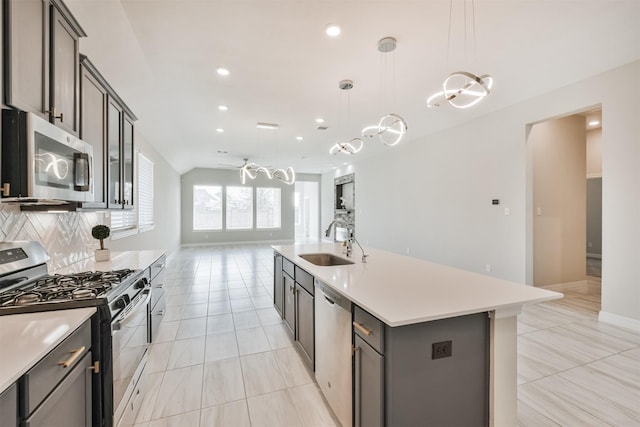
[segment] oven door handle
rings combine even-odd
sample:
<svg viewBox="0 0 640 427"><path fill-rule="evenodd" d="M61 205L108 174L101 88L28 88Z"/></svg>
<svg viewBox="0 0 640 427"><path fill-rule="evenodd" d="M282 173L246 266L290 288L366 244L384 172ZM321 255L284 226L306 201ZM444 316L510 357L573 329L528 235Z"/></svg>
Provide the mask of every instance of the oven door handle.
<svg viewBox="0 0 640 427"><path fill-rule="evenodd" d="M129 317L142 307L146 308L147 305L151 298L151 289L148 285L140 292L147 295L144 300L136 302L134 307L123 317L112 323L112 331L117 331L121 329L122 323L126 321Z"/></svg>

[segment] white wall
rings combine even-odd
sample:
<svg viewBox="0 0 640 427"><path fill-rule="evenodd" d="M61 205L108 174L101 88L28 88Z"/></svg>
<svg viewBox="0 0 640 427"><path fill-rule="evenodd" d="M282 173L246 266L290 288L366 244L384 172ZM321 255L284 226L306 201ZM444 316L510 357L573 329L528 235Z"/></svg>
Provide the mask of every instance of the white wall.
<svg viewBox="0 0 640 427"><path fill-rule="evenodd" d="M586 136L587 145L586 149L587 161L587 177L602 177L602 128L587 131Z"/></svg>
<svg viewBox="0 0 640 427"><path fill-rule="evenodd" d="M352 166L357 182L358 239L376 247L411 255L483 273L487 264L491 264L494 276L531 284L532 268L532 192L526 176L531 175L529 153L525 143L529 124L585 110L601 104L603 112L602 148L603 152L603 246L602 319L640 327L640 262L640 169L640 80L640 60L630 64L495 112L455 128L395 147L380 155L359 160ZM343 170L324 173L322 195L322 224L330 222L333 177L349 173ZM437 120L437 112L425 111L425 119ZM500 198L500 206L490 205L493 198ZM505 216L503 208L510 208L510 215Z"/></svg>
<svg viewBox="0 0 640 427"><path fill-rule="evenodd" d="M534 225L534 270L533 285L538 286L574 282L584 280L586 272L586 144L585 117L580 114L538 123L532 127L527 143L531 145L533 169Z"/></svg>
<svg viewBox="0 0 640 427"><path fill-rule="evenodd" d="M154 229L116 240L112 239L108 245L112 251L127 250L166 249L168 254L180 246L180 175L169 164L153 147L136 128L134 138L136 151L139 151L154 163Z"/></svg>

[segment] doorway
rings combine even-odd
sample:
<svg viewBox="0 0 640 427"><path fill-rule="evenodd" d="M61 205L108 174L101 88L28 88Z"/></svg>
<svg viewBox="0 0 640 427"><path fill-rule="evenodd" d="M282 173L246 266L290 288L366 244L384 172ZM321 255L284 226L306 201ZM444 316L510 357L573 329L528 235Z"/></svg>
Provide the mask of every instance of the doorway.
<svg viewBox="0 0 640 427"><path fill-rule="evenodd" d="M602 219L602 169L601 165L602 123L601 108L597 107L586 111L529 125L527 137L528 167L527 180L528 207L527 212L528 235L527 278L529 284L563 292L566 297L557 303L595 312L600 311Z"/></svg>
<svg viewBox="0 0 640 427"><path fill-rule="evenodd" d="M309 181L296 181L295 186L294 195L295 243L312 243L320 240L320 228L319 223L320 207L319 198L320 194L319 189L319 182Z"/></svg>

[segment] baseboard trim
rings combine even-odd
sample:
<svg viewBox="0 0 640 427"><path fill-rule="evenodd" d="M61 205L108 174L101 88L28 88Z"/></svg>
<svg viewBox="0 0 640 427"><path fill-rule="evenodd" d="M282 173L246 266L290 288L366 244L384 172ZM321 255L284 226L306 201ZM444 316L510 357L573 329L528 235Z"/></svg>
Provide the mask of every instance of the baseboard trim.
<svg viewBox="0 0 640 427"><path fill-rule="evenodd" d="M599 311L599 321L632 330L640 333L640 320L627 317L603 311Z"/></svg>
<svg viewBox="0 0 640 427"><path fill-rule="evenodd" d="M218 246L231 246L254 245L258 244L271 245L294 244L294 240L270 240L266 241L248 241L226 242L219 242L197 243L183 243L179 246L184 247L195 247Z"/></svg>

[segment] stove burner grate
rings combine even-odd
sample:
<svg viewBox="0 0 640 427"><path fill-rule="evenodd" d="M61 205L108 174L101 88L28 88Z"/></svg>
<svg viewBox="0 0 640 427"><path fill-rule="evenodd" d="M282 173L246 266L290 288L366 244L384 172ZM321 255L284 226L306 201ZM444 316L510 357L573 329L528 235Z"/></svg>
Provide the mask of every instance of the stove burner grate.
<svg viewBox="0 0 640 427"><path fill-rule="evenodd" d="M30 305L45 302L52 302L85 299L92 299L106 295L111 289L117 286L127 277L132 274L135 270L125 269L107 272L86 272L68 275L54 275L44 277L24 286L23 288L16 288L6 292L0 293L0 307Z"/></svg>

